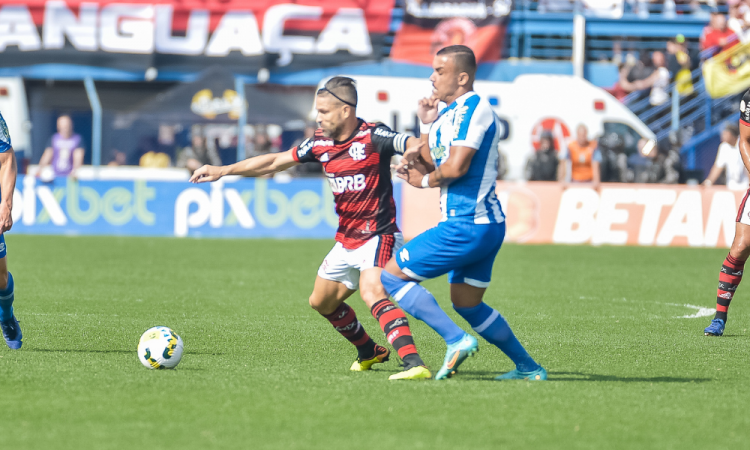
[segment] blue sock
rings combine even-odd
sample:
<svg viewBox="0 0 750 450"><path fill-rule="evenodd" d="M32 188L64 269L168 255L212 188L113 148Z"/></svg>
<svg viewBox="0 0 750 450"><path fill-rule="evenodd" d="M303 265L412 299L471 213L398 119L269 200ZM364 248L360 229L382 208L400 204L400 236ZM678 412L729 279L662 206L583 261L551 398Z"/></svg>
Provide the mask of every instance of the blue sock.
<svg viewBox="0 0 750 450"><path fill-rule="evenodd" d="M414 317L424 322L434 330L450 345L460 341L466 333L454 323L440 307L431 293L415 282L403 280L383 270L381 277L381 282L386 290L398 303L401 308Z"/></svg>
<svg viewBox="0 0 750 450"><path fill-rule="evenodd" d="M6 288L0 291L0 321L6 321L13 317L13 310L12 306L14 299L14 281L11 273L8 271L8 280Z"/></svg>
<svg viewBox="0 0 750 450"><path fill-rule="evenodd" d="M515 363L518 370L522 372L530 372L536 370L540 367L530 356L514 335L506 320L494 309L483 302L477 306L472 308L465 308L453 307L463 318L467 320L474 330L490 343L495 345L499 348Z"/></svg>

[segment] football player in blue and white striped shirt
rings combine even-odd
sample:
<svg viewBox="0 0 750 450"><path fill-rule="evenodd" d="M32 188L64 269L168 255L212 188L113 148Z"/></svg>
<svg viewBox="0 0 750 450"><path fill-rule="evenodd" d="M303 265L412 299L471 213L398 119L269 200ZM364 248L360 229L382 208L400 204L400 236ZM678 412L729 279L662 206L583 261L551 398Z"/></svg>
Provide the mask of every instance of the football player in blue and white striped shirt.
<svg viewBox="0 0 750 450"><path fill-rule="evenodd" d="M416 187L427 188L440 187L442 220L438 226L423 233L404 246L388 263L381 276L384 287L405 311L428 324L444 338L448 346L443 365L434 378L439 379L450 377L462 362L478 350L477 340L457 326L438 305L434 297L418 283L448 273L454 309L484 338L501 349L516 365L516 369L500 376L497 380L514 379L544 380L547 376L546 371L532 359L514 335L504 318L494 309L483 302L483 296L490 282L493 263L505 237L505 217L495 193L498 162L497 142L507 137L508 130L494 113L488 101L472 90L477 65L473 52L466 46L457 45L444 48L437 53L433 62L433 97L420 101L418 114L422 122L423 146L420 154L405 155L406 165L400 168L400 176ZM445 102L448 106L438 112L438 102Z"/></svg>
<svg viewBox="0 0 750 450"><path fill-rule="evenodd" d="M11 229L13 222L11 213L17 173L16 159L7 126L0 112L0 326L7 345L12 349L20 349L22 345L22 332L13 312L14 290L14 283L13 278L7 267L6 247L4 233Z"/></svg>

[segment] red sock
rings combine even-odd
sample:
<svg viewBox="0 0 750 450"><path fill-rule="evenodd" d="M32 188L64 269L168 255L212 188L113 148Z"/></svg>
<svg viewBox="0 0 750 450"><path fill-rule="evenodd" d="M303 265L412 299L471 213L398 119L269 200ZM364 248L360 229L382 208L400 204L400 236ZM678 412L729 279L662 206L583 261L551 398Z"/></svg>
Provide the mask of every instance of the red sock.
<svg viewBox="0 0 750 450"><path fill-rule="evenodd" d="M726 324L728 308L735 293L741 281L744 269L745 261L736 259L729 254L726 258L721 268L717 293L716 318L722 319Z"/></svg>
<svg viewBox="0 0 750 450"><path fill-rule="evenodd" d="M338 332L356 346L361 359L369 359L375 354L375 343L366 332L358 320L354 311L346 303L342 303L332 314L324 315Z"/></svg>
<svg viewBox="0 0 750 450"><path fill-rule="evenodd" d="M373 305L371 310L372 314L378 321L388 341L397 352L400 358L404 361L406 370L413 367L424 365L424 363L419 356L409 327L408 320L402 310L397 307L388 299L383 299Z"/></svg>

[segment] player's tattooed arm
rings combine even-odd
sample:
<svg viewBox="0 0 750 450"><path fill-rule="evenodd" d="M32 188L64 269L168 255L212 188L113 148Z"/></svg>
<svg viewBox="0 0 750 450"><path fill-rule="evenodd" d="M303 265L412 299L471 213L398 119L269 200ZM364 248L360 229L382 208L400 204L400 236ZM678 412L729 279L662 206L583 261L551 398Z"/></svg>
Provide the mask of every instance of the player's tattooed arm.
<svg viewBox="0 0 750 450"><path fill-rule="evenodd" d="M425 180L424 187L437 187L446 186L450 184L455 180L465 175L468 171L474 154L476 149L460 146L453 146L450 150L450 156L430 174L428 179Z"/></svg>
<svg viewBox="0 0 750 450"><path fill-rule="evenodd" d="M227 175L238 175L248 177L257 177L271 174L282 171L299 164L294 158L292 153L294 149L285 152L268 154L250 158L231 165L223 166L217 166L205 165L194 172L189 181L195 183L210 182L215 181Z"/></svg>

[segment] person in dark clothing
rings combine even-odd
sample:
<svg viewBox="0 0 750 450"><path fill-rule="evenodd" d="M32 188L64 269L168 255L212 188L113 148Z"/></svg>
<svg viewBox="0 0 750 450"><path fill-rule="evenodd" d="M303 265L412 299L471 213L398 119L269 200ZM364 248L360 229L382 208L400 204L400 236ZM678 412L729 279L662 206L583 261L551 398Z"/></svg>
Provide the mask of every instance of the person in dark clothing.
<svg viewBox="0 0 750 450"><path fill-rule="evenodd" d="M540 138L540 147L529 160L527 164L527 179L531 181L556 181L558 172L559 160L558 155L555 149L553 136L548 131L544 131Z"/></svg>

